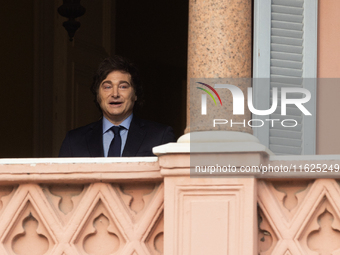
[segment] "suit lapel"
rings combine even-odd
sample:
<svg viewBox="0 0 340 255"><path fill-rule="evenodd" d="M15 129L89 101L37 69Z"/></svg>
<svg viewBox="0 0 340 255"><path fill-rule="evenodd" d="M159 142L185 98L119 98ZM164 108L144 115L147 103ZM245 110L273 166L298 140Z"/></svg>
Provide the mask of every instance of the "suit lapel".
<svg viewBox="0 0 340 255"><path fill-rule="evenodd" d="M129 157L136 156L143 141L146 134L146 132L143 127L144 127L144 123L139 119L137 117L133 117L130 126L126 143L123 152L122 156L127 157Z"/></svg>
<svg viewBox="0 0 340 255"><path fill-rule="evenodd" d="M89 131L86 136L88 148L91 157L103 157L104 155L103 151L102 134L102 119L94 123L92 130Z"/></svg>

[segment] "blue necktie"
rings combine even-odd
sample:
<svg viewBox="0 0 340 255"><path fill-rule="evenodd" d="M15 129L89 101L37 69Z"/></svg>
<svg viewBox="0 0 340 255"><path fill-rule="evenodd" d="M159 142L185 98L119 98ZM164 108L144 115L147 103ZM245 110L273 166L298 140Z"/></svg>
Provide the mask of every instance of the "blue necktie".
<svg viewBox="0 0 340 255"><path fill-rule="evenodd" d="M120 130L124 127L120 126L114 126L110 128L113 131L114 135L114 137L110 145L108 153L108 157L120 157L121 151L121 146L122 140L121 142Z"/></svg>

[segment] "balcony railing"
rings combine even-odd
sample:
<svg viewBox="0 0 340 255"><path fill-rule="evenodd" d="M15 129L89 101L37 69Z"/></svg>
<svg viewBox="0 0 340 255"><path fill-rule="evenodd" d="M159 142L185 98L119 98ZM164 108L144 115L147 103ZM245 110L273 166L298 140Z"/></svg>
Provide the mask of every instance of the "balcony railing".
<svg viewBox="0 0 340 255"><path fill-rule="evenodd" d="M217 154L201 153L200 157L215 157L217 161L222 157L239 170L246 166L261 169L255 173L245 172L222 176L225 178L190 178L190 156L187 149L177 152L160 148L158 157L110 159L106 158L64 159L0 159L0 254L58 254L62 255L81 254L167 254L275 254L337 254L340 250L340 213L339 156L272 156L262 150L221 152Z"/></svg>

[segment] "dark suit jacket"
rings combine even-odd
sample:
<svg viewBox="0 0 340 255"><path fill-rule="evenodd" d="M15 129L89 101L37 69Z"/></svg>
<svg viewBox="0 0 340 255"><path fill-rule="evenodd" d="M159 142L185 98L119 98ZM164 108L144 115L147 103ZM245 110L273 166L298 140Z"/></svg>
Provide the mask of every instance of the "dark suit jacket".
<svg viewBox="0 0 340 255"><path fill-rule="evenodd" d="M151 149L156 146L175 141L175 137L172 128L158 123L144 120L142 120L134 116L131 122L125 146L121 157L148 156L154 156ZM103 140L102 119L101 120L79 128L69 131L66 136L63 142L59 153L59 157L104 157L102 138Z"/></svg>

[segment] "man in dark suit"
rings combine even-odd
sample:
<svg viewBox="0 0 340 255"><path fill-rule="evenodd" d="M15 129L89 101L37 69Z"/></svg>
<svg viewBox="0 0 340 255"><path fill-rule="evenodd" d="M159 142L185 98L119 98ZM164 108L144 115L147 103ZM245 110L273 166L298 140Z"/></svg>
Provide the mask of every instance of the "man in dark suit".
<svg viewBox="0 0 340 255"><path fill-rule="evenodd" d="M157 123L140 119L133 115L133 110L136 103L137 103L141 93L141 85L136 67L128 60L119 56L113 56L105 59L99 66L92 85L91 90L95 96L95 102L100 108L103 114L103 118L98 121L82 127L69 131L64 140L59 153L59 157L101 157L122 156L126 157L139 156L153 156L152 148L159 145L176 141L171 127Z"/></svg>

